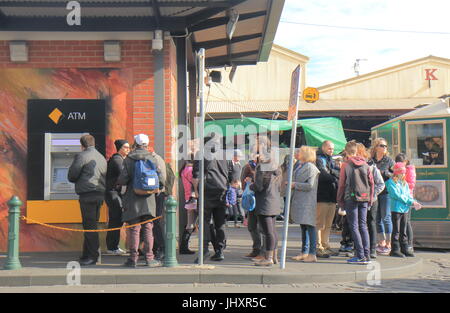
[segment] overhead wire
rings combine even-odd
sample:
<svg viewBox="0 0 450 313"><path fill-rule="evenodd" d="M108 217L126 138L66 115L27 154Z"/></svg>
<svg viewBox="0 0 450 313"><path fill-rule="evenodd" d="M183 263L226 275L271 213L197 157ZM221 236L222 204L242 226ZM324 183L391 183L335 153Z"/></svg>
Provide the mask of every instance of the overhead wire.
<svg viewBox="0 0 450 313"><path fill-rule="evenodd" d="M423 34L434 35L450 35L450 32L435 32L425 31L403 30L390 29L370 28L364 27L344 26L332 25L322 24L306 23L286 20L281 18L280 22L283 23L301 25L308 26L321 27L341 29L359 30L368 31L390 32L405 33Z"/></svg>

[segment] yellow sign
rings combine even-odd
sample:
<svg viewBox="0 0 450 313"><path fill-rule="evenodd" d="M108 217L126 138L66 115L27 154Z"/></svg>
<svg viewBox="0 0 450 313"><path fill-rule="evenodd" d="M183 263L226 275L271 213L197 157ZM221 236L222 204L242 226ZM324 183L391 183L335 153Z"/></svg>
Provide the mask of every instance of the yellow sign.
<svg viewBox="0 0 450 313"><path fill-rule="evenodd" d="M316 88L308 87L303 92L303 100L309 103L313 103L319 100L319 92Z"/></svg>
<svg viewBox="0 0 450 313"><path fill-rule="evenodd" d="M56 124L58 124L60 120L63 115L63 113L57 108L56 108L48 115L51 120Z"/></svg>

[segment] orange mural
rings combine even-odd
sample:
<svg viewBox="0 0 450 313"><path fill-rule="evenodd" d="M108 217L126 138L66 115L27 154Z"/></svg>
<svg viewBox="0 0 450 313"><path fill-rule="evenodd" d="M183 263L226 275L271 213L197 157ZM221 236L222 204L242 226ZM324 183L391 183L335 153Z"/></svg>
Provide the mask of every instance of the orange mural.
<svg viewBox="0 0 450 313"><path fill-rule="evenodd" d="M2 69L0 73L0 197L0 249L6 252L8 226L7 219L8 211L7 202L13 195L17 195L25 205L27 198L27 146L27 100L32 99L105 99L107 116L106 153L108 158L114 151L113 141L118 138L132 138L132 128L131 101L129 101L132 88L131 84L132 80L131 70L115 69ZM81 249L82 236L80 233L72 233L46 228L33 224L27 224L22 221L20 225L20 250L25 252L30 251L72 251ZM21 215L25 215L27 209L23 206ZM68 226L74 229L74 224Z"/></svg>

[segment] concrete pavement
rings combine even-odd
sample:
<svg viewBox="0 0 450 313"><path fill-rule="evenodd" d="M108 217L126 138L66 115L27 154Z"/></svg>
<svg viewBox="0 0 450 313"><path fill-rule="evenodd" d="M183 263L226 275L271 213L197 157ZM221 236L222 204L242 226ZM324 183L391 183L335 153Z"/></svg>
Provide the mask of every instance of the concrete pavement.
<svg viewBox="0 0 450 313"><path fill-rule="evenodd" d="M379 256L371 265L351 265L346 263L347 257L342 255L328 259L319 259L319 263L303 263L290 260L290 256L298 255L300 246L300 231L298 225L290 225L286 267L283 271L277 264L269 268L256 267L249 259L242 257L250 251L251 243L250 237L246 228L228 227L226 231L228 236L225 260L217 263L206 258L203 267L193 264L196 255L184 255L178 256L179 267L168 268L164 267L154 268L147 268L142 265L135 269L125 268L121 266L126 260L126 256L118 256L102 255L101 264L89 267L82 267L79 272L71 267L67 268L69 262L78 260L80 252L23 253L19 256L23 269L10 271L0 269L0 286L42 286L65 285L74 281L76 274L80 274L80 284L85 285L158 284L190 284L194 283L209 284L221 283L234 284L295 284L318 283L365 282L369 284L375 284L380 280L413 276L423 271L423 261L421 257L409 258L402 259L384 256ZM339 235L332 235L332 245L336 250L339 245ZM196 249L198 241L195 235L191 239L191 249ZM277 227L281 245L282 223L278 223ZM0 264L4 265L5 254L3 253L0 260Z"/></svg>

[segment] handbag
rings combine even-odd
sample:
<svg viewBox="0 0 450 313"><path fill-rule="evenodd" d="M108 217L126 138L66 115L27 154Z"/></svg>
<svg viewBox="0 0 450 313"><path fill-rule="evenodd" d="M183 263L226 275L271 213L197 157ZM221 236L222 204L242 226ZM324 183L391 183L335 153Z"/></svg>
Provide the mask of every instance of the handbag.
<svg viewBox="0 0 450 313"><path fill-rule="evenodd" d="M255 196L253 191L249 189L250 184L251 183L247 182L245 188L244 193L243 191L241 203L243 209L250 212L254 210L255 209L256 201Z"/></svg>

